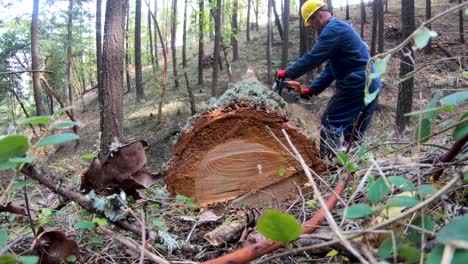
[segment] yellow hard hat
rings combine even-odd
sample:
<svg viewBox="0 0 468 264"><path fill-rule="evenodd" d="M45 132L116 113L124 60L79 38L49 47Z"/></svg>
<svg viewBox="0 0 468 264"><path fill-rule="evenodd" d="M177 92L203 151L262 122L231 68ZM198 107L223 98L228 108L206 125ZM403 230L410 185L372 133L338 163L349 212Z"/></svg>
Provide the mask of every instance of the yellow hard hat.
<svg viewBox="0 0 468 264"><path fill-rule="evenodd" d="M301 14L304 21L305 26L310 26L309 19L314 13L322 7L327 5L320 0L309 0L303 4L301 8Z"/></svg>

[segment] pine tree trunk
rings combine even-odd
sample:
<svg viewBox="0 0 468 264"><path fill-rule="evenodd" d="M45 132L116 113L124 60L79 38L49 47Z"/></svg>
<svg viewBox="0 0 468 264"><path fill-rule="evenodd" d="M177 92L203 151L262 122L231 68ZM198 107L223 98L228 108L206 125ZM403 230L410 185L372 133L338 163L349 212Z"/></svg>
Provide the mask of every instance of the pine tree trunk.
<svg viewBox="0 0 468 264"><path fill-rule="evenodd" d="M364 39L364 33L366 21L366 16L365 5L364 0L361 0L360 4L361 16L361 29L360 34L362 39Z"/></svg>
<svg viewBox="0 0 468 264"><path fill-rule="evenodd" d="M185 0L184 3L184 9L183 28L183 35L182 54L182 61L183 67L184 69L187 65L186 48L187 50L187 37L186 33L187 29L187 12L188 0Z"/></svg>
<svg viewBox="0 0 468 264"><path fill-rule="evenodd" d="M214 20L215 24L215 32L214 53L213 69L212 82L212 96L215 97L219 96L218 78L220 59L219 55L220 51L221 29L220 19L221 17L221 0L217 0L216 2L216 6L214 14L215 14Z"/></svg>
<svg viewBox="0 0 468 264"><path fill-rule="evenodd" d="M268 82L267 80L268 85L271 85L273 80L272 77L272 22L271 18L272 8L272 0L268 0L267 15L267 50L266 54L267 60L267 76Z"/></svg>
<svg viewBox="0 0 468 264"><path fill-rule="evenodd" d="M204 0L199 0L199 38L198 45L199 43L198 51L199 49L198 60L198 83L199 85L203 85L203 67L204 47Z"/></svg>
<svg viewBox="0 0 468 264"><path fill-rule="evenodd" d="M378 5L380 0L373 0L372 7L372 26L371 45L371 56L373 56L376 54L377 38L378 16Z"/></svg>
<svg viewBox="0 0 468 264"><path fill-rule="evenodd" d="M38 34L39 28L38 24L39 8L39 0L34 0L33 4L33 8L31 28L31 50L32 66L32 70L40 70L39 63L39 51ZM43 104L42 100L40 78L40 72L32 72L33 80L33 86L34 96L36 111L36 115L40 116L46 114Z"/></svg>
<svg viewBox="0 0 468 264"><path fill-rule="evenodd" d="M346 20L349 20L350 19L349 10L349 0L346 0Z"/></svg>
<svg viewBox="0 0 468 264"><path fill-rule="evenodd" d="M67 79L68 89L69 105L74 107L75 91L74 93L73 80L73 57L72 59L73 53L72 41L73 37L72 33L73 17L72 15L73 11L73 0L69 0L68 20L67 27L67 32L68 30L67 37ZM74 115L73 110L72 108L69 113L73 116ZM74 126L75 131L76 130L76 126Z"/></svg>
<svg viewBox="0 0 468 264"><path fill-rule="evenodd" d="M425 11L426 21L430 20L432 15L431 6L431 0L426 0L426 6ZM426 54L431 52L431 39L429 39L429 41L427 45L424 50ZM431 29L431 24L427 25L428 28Z"/></svg>
<svg viewBox="0 0 468 264"><path fill-rule="evenodd" d="M153 49L153 39L151 23L151 10L148 6L147 18L147 22L149 39L150 58L151 62L153 75L157 74L156 73L156 67Z"/></svg>
<svg viewBox="0 0 468 264"><path fill-rule="evenodd" d="M272 6L275 18L275 21L281 40L283 40L283 29L281 23L281 19L280 21L279 15L276 9L276 4L274 0L273 1Z"/></svg>
<svg viewBox="0 0 468 264"><path fill-rule="evenodd" d="M129 15L130 17L129 10L130 8L127 9L126 20L125 39L125 69L126 79L127 93L130 93L132 90L131 78L130 73L129 67L130 67L129 48L129 43L128 39L129 31Z"/></svg>
<svg viewBox="0 0 468 264"><path fill-rule="evenodd" d="M238 40L239 36L238 23L239 0L234 0L233 4L232 17L231 22L232 32L231 41L233 56L233 61L235 61L239 59L239 53Z"/></svg>
<svg viewBox="0 0 468 264"><path fill-rule="evenodd" d="M459 12L459 39L460 43L464 44L465 43L464 34L464 14L463 16L464 9L460 9ZM458 0L458 3L460 4L464 1L462 0Z"/></svg>
<svg viewBox="0 0 468 264"><path fill-rule="evenodd" d="M173 10L171 21L172 21L171 32L171 45L173 64L174 88L177 90L179 86L178 74L177 69L177 59L176 44L177 16L177 0L173 0L172 12Z"/></svg>
<svg viewBox="0 0 468 264"><path fill-rule="evenodd" d="M414 81L413 77L412 77L401 83L398 95L396 119L396 125L399 132L403 132L411 119L407 116L404 114L411 112L412 106L412 99L413 95ZM415 13L414 0L402 0L401 8L402 12L402 21L401 19L402 27L402 41L411 35L415 28ZM400 78L404 78L409 73L413 71L414 67L412 59L406 56L402 55L400 66ZM412 48L410 43L404 50L405 53L409 53L413 56Z"/></svg>
<svg viewBox="0 0 468 264"><path fill-rule="evenodd" d="M99 108L100 120L104 119L105 115L104 114L104 93L102 75L102 18L101 14L102 6L102 0L97 0L96 7L96 29L95 27L96 33L96 56L97 74L96 72L97 80L97 90L98 94ZM100 125L100 132L104 131L103 123L101 120Z"/></svg>
<svg viewBox="0 0 468 264"><path fill-rule="evenodd" d="M288 64L288 60L289 42L289 26L290 6L290 2L289 0L285 0L284 4L283 17L283 27L284 31L282 45L282 58L281 63L283 68L286 68Z"/></svg>
<svg viewBox="0 0 468 264"><path fill-rule="evenodd" d="M247 20L246 35L246 39L249 44L250 40L250 21L251 1L253 0L247 0L248 4L247 9Z"/></svg>
<svg viewBox="0 0 468 264"><path fill-rule="evenodd" d="M135 67L136 89L136 99L138 102L145 99L143 83L142 65L141 56L142 58L141 47L141 0L136 0L135 23L135 34L134 38L135 52Z"/></svg>
<svg viewBox="0 0 468 264"><path fill-rule="evenodd" d="M124 47L124 38L125 16L127 12L128 4L128 0L115 0L111 1L107 1L106 6L104 32L102 66L103 100L103 104L101 108L103 111L103 117L101 120L101 157L107 156L112 139L115 138L122 142L123 136L123 71Z"/></svg>
<svg viewBox="0 0 468 264"><path fill-rule="evenodd" d="M384 51L384 11L383 0L378 0L379 2L378 9L379 7L378 18L378 52L381 53Z"/></svg>

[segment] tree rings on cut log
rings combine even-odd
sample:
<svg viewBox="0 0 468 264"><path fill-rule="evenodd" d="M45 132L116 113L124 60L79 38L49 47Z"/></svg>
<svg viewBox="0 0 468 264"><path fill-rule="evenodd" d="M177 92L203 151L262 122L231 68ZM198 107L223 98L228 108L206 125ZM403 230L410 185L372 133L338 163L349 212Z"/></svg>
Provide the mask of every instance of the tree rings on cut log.
<svg viewBox="0 0 468 264"><path fill-rule="evenodd" d="M309 166L320 173L325 167L320 161L315 143L309 139L307 135L295 122L291 120L283 109L285 104L281 97L269 90L256 80L250 79L238 83L215 102L211 102L217 107L206 110L192 119L190 127L183 130L174 148L173 155L165 172L165 178L169 191L174 195L182 195L193 198L199 205L214 205L224 202L231 202L253 206L271 206L297 197L297 186L302 186L307 180L300 164L282 145L289 146L281 130L285 130ZM275 135L281 142L280 144L271 133Z"/></svg>

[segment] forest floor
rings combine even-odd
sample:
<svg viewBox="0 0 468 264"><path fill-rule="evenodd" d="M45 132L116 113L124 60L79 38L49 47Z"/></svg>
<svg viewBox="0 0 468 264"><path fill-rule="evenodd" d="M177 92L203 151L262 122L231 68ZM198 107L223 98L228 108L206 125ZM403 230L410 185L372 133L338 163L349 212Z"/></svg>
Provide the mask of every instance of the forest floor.
<svg viewBox="0 0 468 264"><path fill-rule="evenodd" d="M180 88L174 90L172 70L168 74L168 88L163 109L162 123L158 124L156 118L161 88L159 76L157 82L151 75L151 70L149 65L144 70L146 101L136 102L135 93L124 94L124 134L127 139L142 139L150 143L146 154L148 161L147 165L150 171L159 172L171 156L173 144L183 126L191 115L185 80L179 77ZM432 53L416 52L415 61L417 66L426 66L415 74L415 82L413 110L425 109L436 93L440 91L445 95L468 89L468 80L462 78L458 61L437 62L441 59L447 57L436 44L442 45L454 56L464 56L464 64L468 66L468 46L458 42L458 16L451 14L434 23L432 27L439 35L432 43ZM173 237L192 245L193 252L175 249L168 259L201 261L210 259L230 251L239 245L231 245L221 248L211 247L202 236L220 222L211 222L196 227L194 220L201 210L188 199L178 197L169 204L163 187L161 182L146 192L148 204L147 218L156 226L166 226ZM50 152L42 162L49 164L50 168L60 175L69 175L66 180L70 188L77 189L81 173L87 168L87 164L81 156L97 152L99 144L99 108L96 91L91 91L84 95L83 104L75 110L76 119L81 123L79 130L80 144L76 149L68 145L61 146ZM412 124L403 134L397 135L394 128L398 93L399 56L395 56L389 65L387 73L383 77L383 91L379 99L380 105L366 134L366 140L370 147L377 147L382 144L381 150L386 152L390 148L382 145L386 142L413 142L416 118L412 119ZM72 227L75 220L85 217L84 213L69 205L58 214L64 229L75 236L82 249L82 263L136 263L138 258L138 252L131 252L105 238L88 231L78 231ZM219 87L224 91L229 87L229 83L241 81L249 68L254 70L257 78L267 85L266 44L266 28L260 27L259 31L252 30L250 44L245 41L245 31L240 34L240 61L231 63L232 77L231 82L227 77L225 63L220 76ZM206 68L204 72L204 85L197 86L197 49L195 44L188 51L188 68L179 67L179 75L182 76L184 69L188 73L190 85L194 92L197 108L211 97L211 68ZM310 106L288 106L292 115L303 120L312 135L317 135L320 124L319 120L329 98L333 93L333 88L329 88ZM390 1L389 11L385 16L385 50L391 49L400 43L400 7L391 5L395 1ZM290 64L299 57L299 33L298 20L293 20L290 25L289 52ZM280 65L281 43L275 27L273 47L273 69L279 69ZM359 6L351 7L351 24L360 32L360 13ZM50 203L51 196L36 187L35 191L41 194L33 208ZM451 148L452 141L449 135L442 135L429 142ZM424 21L424 1L417 1L417 27ZM441 12L449 7L446 1L433 1L433 15ZM299 263L307 255L301 255L296 259L289 257L272 261L276 263ZM425 151L433 152L433 147L421 148L421 153L409 151L403 155L414 159ZM364 39L370 46L371 22L365 25ZM343 260L332 256L325 256L326 252L316 259L321 262ZM163 245L152 245L166 255L172 250L167 248L170 239ZM335 16L341 19L345 17L344 10L335 9ZM461 114L467 111L466 104L456 111ZM205 51L211 51L211 46L207 41ZM439 121L446 119L452 114L442 115ZM367 7L369 21L371 17L370 7ZM313 80L300 79L305 84Z"/></svg>

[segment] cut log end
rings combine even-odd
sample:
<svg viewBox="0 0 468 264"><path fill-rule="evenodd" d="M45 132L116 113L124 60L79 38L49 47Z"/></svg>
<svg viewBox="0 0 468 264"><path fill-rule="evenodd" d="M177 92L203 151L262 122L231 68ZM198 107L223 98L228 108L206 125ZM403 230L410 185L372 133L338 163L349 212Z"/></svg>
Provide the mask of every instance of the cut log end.
<svg viewBox="0 0 468 264"><path fill-rule="evenodd" d="M281 102L273 107L264 104L264 98L255 98L257 94L278 100L268 89L259 93L257 85L254 93L249 93L253 100L247 100L230 95L232 99L223 105L200 114L192 121L192 125L188 130L183 131L174 149L174 155L170 162L165 174L165 179L169 190L172 194L193 197L198 204L205 205L213 205L223 202L231 201L252 206L271 206L275 203L280 203L291 198L295 197L297 189L293 181L300 185L306 181L302 166L282 147L288 143L280 130L285 129L309 166L318 171L323 171L324 167L320 161L315 144L307 136L294 122L290 121L286 113L277 107ZM283 144L280 144L271 133L275 135ZM243 93L249 94L248 90Z"/></svg>

